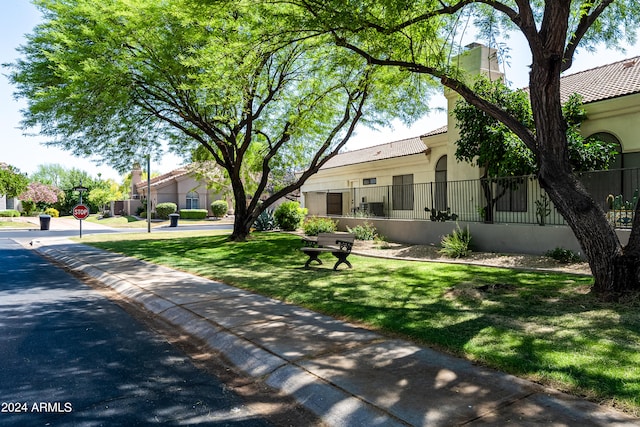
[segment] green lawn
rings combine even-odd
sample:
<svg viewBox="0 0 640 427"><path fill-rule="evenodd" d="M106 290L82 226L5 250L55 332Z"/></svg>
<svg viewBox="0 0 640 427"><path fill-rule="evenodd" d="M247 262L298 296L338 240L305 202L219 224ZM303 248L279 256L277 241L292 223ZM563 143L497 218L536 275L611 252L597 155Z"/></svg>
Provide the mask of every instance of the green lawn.
<svg viewBox="0 0 640 427"><path fill-rule="evenodd" d="M92 215L85 221L87 221L115 228L146 228L147 224L146 219L139 219L133 216L119 216L104 218L102 218L97 215ZM178 225L199 225L212 224L215 222L211 220L202 220L180 219ZM171 222L168 220L152 220L152 227L166 226Z"/></svg>
<svg viewBox="0 0 640 427"><path fill-rule="evenodd" d="M6 218L2 218L4 219L0 219L0 228L14 228L18 229L25 228L33 228L37 226L35 224L22 221L8 219Z"/></svg>
<svg viewBox="0 0 640 427"><path fill-rule="evenodd" d="M200 233L162 233L109 236L95 235L84 237L81 242L194 273L342 318L364 323L373 328L453 353L498 369L626 410L640 415L640 303L619 304L599 302L588 293L592 281L591 277L563 274L538 273L452 264L404 261L350 256L354 268L333 272L333 256L325 253L325 265L306 270L302 267L307 257L298 250L301 245L299 236L281 233L258 233L247 243L229 243L224 234Z"/></svg>
<svg viewBox="0 0 640 427"><path fill-rule="evenodd" d="M146 221L139 219L133 216L119 216L106 218L102 218L96 215L93 215L86 219L86 221L111 227L118 228L142 228L146 227Z"/></svg>

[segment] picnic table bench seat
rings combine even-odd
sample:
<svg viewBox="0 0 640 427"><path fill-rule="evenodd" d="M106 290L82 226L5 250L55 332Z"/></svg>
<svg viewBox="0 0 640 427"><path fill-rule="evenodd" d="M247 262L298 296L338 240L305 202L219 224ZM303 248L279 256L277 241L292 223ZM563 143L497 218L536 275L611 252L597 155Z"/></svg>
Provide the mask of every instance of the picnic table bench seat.
<svg viewBox="0 0 640 427"><path fill-rule="evenodd" d="M305 264L305 268L308 268L311 262L315 260L320 266L323 262L319 259L319 255L325 252L329 252L338 259L332 270L337 270L338 266L343 263L352 268L351 264L347 259L352 249L355 238L353 234L335 232L337 233L319 233L317 237L311 237L307 236L303 237L303 242L304 246L300 249L310 257Z"/></svg>

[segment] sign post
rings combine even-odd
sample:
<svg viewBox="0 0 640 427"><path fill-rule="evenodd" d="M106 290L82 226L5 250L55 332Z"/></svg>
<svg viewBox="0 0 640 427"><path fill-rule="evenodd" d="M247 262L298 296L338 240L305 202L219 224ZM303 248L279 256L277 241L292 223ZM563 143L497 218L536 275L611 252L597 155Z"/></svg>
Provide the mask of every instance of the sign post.
<svg viewBox="0 0 640 427"><path fill-rule="evenodd" d="M87 206L83 204L82 199L82 193L88 191L88 188L82 186L82 181L80 181L80 185L72 189L79 192L79 204L74 207L72 213L74 217L79 220L80 227L80 239L82 236L82 220L87 218L89 215L89 210Z"/></svg>

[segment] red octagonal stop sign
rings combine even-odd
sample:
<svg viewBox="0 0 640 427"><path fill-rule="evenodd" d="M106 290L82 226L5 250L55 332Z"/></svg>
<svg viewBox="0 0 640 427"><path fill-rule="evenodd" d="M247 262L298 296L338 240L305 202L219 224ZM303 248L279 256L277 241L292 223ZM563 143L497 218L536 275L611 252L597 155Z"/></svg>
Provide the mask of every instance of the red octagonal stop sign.
<svg viewBox="0 0 640 427"><path fill-rule="evenodd" d="M72 213L75 219L81 220L86 219L89 215L89 211L88 207L82 204L77 204L73 209Z"/></svg>

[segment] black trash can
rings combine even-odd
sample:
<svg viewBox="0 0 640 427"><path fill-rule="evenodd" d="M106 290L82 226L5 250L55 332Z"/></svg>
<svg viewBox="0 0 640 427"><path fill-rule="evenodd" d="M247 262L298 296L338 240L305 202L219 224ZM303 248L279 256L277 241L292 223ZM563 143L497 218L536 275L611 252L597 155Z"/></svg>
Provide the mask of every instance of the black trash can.
<svg viewBox="0 0 640 427"><path fill-rule="evenodd" d="M171 213L173 214L169 214L170 220L170 227L177 227L178 225L178 220L180 216L180 215L176 213Z"/></svg>
<svg viewBox="0 0 640 427"><path fill-rule="evenodd" d="M40 226L40 230L49 230L50 228L51 215L39 215Z"/></svg>

